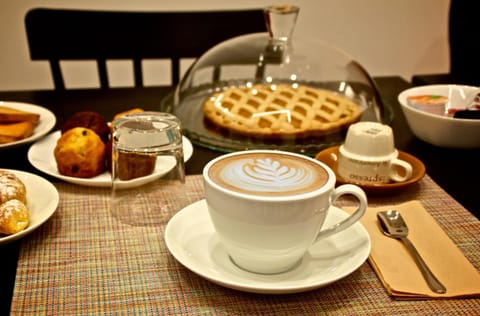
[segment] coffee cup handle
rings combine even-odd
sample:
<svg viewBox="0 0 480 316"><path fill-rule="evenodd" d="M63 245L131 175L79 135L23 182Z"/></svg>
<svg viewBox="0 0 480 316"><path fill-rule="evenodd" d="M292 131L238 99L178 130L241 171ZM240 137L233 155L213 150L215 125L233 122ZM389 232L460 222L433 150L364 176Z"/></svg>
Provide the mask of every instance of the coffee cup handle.
<svg viewBox="0 0 480 316"><path fill-rule="evenodd" d="M359 205L355 212L345 219L327 228L320 231L315 238L314 243L322 239L332 235L341 231L349 227L358 221L364 214L367 208L367 198L365 193L362 189L355 185L346 184L338 187L333 190L331 197L331 204L333 204L340 196L345 195L353 195L358 201Z"/></svg>
<svg viewBox="0 0 480 316"><path fill-rule="evenodd" d="M402 182L407 180L411 177L412 173L412 167L408 162L398 159L393 159L391 162L391 171L390 178L394 181L398 182ZM405 174L403 176L398 173L398 169L403 169Z"/></svg>

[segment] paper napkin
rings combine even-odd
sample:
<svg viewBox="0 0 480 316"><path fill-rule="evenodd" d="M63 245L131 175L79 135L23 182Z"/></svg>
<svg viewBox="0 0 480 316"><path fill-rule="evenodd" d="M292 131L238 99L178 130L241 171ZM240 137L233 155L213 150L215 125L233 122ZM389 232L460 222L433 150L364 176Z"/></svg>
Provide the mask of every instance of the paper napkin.
<svg viewBox="0 0 480 316"><path fill-rule="evenodd" d="M372 248L369 261L381 281L390 294L399 299L420 299L466 297L480 297L480 274L438 224L432 216L427 212L419 201L412 201L398 205L369 208L361 221L371 235ZM432 271L448 290L445 294L437 294L430 290L419 269L405 246L401 241L385 236L381 230L377 218L377 212L395 208L400 211L409 228L409 238L415 246L422 257Z"/></svg>

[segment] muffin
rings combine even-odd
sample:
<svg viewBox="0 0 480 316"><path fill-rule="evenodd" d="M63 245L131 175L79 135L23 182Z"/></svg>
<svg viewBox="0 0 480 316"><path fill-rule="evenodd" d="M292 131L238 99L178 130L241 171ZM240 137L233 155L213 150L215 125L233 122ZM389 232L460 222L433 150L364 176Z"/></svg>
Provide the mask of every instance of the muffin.
<svg viewBox="0 0 480 316"><path fill-rule="evenodd" d="M149 175L153 173L156 165L156 155L148 154L130 153L118 152L117 163L117 174L120 180L129 180ZM112 141L111 139L107 146L107 167L110 172L112 169ZM144 110L140 108L134 108L127 111L122 112L115 115L113 121L118 119L127 114L143 112Z"/></svg>
<svg viewBox="0 0 480 316"><path fill-rule="evenodd" d="M154 154L150 154L128 153L118 152L117 172L119 180L129 180L137 178L146 176L152 174L155 169L156 161L156 157Z"/></svg>
<svg viewBox="0 0 480 316"><path fill-rule="evenodd" d="M101 138L104 143L107 143L110 137L110 128L107 122L104 117L100 114L96 112L92 111L84 111L76 113L69 119L64 124L61 129L62 134L73 128L78 127L82 127L87 128L92 130Z"/></svg>
<svg viewBox="0 0 480 316"><path fill-rule="evenodd" d="M63 175L82 178L90 178L101 174L105 169L105 162L106 146L98 134L89 128L80 127L76 127L66 131L58 140L54 152L56 162L59 173Z"/></svg>
<svg viewBox="0 0 480 316"><path fill-rule="evenodd" d="M109 172L112 172L112 149L113 141L111 136L110 138L106 145L106 167ZM115 114L112 120L112 124L111 129L113 129L114 122L119 118L125 115L135 113L144 112L144 110L140 108L133 108L128 110Z"/></svg>

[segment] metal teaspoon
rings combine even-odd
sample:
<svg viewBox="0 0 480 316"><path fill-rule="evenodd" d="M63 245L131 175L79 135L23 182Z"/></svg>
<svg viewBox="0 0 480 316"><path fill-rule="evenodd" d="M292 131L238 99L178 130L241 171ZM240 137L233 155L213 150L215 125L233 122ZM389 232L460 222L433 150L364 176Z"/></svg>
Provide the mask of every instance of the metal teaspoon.
<svg viewBox="0 0 480 316"><path fill-rule="evenodd" d="M405 245L412 255L423 276L431 290L436 293L442 294L446 293L446 288L436 277L431 271L426 264L418 252L415 247L407 237L408 235L408 228L399 211L395 210L388 210L386 211L378 212L377 217L381 225L383 232L386 236L401 240Z"/></svg>

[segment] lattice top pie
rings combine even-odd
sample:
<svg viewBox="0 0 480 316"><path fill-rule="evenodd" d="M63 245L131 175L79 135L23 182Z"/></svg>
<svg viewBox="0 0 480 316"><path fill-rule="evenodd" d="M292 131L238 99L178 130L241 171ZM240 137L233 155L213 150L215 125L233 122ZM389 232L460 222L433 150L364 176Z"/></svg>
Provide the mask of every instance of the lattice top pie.
<svg viewBox="0 0 480 316"><path fill-rule="evenodd" d="M210 121L219 126L240 134L273 138L280 138L291 137L295 138L328 134L339 130L358 120L361 114L361 109L358 104L347 98L336 94L330 91L303 86L293 87L287 84L271 85L258 84L251 87L233 87L214 94L206 100L203 106L205 117Z"/></svg>

